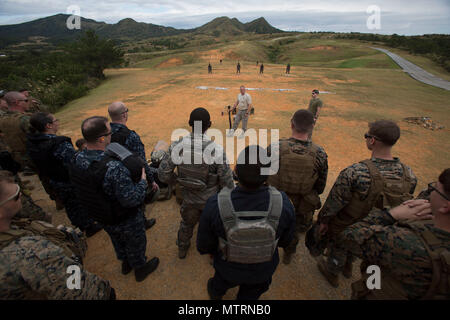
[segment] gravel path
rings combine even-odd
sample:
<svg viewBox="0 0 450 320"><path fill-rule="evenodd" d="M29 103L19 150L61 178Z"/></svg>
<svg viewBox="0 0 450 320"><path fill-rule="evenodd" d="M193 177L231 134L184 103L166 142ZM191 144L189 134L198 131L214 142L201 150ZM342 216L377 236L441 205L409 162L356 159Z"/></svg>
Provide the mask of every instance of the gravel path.
<svg viewBox="0 0 450 320"><path fill-rule="evenodd" d="M383 52L393 59L400 67L412 77L417 80L430 85L448 90L450 90L450 82L442 79L426 71L418 66L403 58L385 49L373 47L370 48Z"/></svg>

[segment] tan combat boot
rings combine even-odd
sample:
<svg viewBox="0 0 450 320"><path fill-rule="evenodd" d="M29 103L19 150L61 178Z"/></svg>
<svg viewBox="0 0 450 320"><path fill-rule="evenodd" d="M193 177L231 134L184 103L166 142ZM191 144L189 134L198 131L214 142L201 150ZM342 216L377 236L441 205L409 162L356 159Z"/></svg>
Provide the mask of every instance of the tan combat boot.
<svg viewBox="0 0 450 320"><path fill-rule="evenodd" d="M321 257L318 261L317 265L319 270L321 273L334 288L337 288L339 285L339 279L338 275L335 275L328 271L325 260L322 258Z"/></svg>

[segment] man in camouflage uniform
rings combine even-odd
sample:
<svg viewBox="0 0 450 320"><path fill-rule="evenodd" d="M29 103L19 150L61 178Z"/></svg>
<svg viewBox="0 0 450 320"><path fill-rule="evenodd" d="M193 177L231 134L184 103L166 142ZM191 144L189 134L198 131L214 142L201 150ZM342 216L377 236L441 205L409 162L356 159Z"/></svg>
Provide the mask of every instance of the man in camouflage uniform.
<svg viewBox="0 0 450 320"><path fill-rule="evenodd" d="M179 227L177 244L179 248L179 259L185 259L189 247L195 225L198 223L203 209L208 198L218 192L220 188L226 186L230 188L234 187L231 169L227 163L226 156L223 148L213 142L205 133L211 125L210 116L209 112L203 108L198 108L191 111L189 122L193 132L189 135L182 138L172 144L169 148L169 152L163 159L158 170L159 179L163 182L170 183L175 177L174 171L177 166L178 173L178 182L182 188L183 198L180 211L182 220ZM208 160L210 164L205 164Z"/></svg>
<svg viewBox="0 0 450 320"><path fill-rule="evenodd" d="M85 232L89 238L102 229L102 226L94 222L83 208L75 195L75 190L69 179L69 170L71 162L76 152L69 137L55 135L59 128L59 122L53 114L38 112L33 114L30 120L31 130L36 132L28 135L27 147L27 151L37 170L41 180L45 180L58 199L62 202L69 218L72 224Z"/></svg>
<svg viewBox="0 0 450 320"><path fill-rule="evenodd" d="M350 225L363 219L373 207L382 208L386 206L393 207L399 205L404 201L412 198L417 182L416 178L411 169L392 156L391 149L400 137L400 129L393 121L380 120L369 124L369 131L365 134L366 146L372 153L371 158L352 165L341 171L329 194L327 199L318 216L321 233L326 234L329 238L327 262L320 258L318 265L319 269L334 288L339 285L338 275L341 270L346 278L350 278L352 273L352 266L353 258L343 245L340 232Z"/></svg>
<svg viewBox="0 0 450 320"><path fill-rule="evenodd" d="M4 135L0 130L0 170L6 170L14 175L15 182L21 187L22 192L21 201L22 205L22 209L17 213L15 217L20 218L28 218L34 220L41 220L51 222L52 214L46 214L40 206L36 205L30 196L30 192L27 188L26 190L23 182L18 174L18 170L20 169L20 164L15 161L12 157L10 148L6 144L3 139Z"/></svg>
<svg viewBox="0 0 450 320"><path fill-rule="evenodd" d="M22 94L18 92L12 91L6 94L4 98L8 104L8 111L0 119L0 127L4 135L4 141L10 148L13 159L21 165L21 170L30 165L30 161L26 153L26 136L29 132L29 121L31 114L27 112L29 107L28 103L28 99Z"/></svg>
<svg viewBox="0 0 450 320"><path fill-rule="evenodd" d="M316 122L319 116L321 108L323 107L323 103L319 97L319 90L315 89L312 92L312 97L309 103L308 110L312 113L314 117L314 121Z"/></svg>
<svg viewBox="0 0 450 320"><path fill-rule="evenodd" d="M33 228L20 228L11 221L21 207L20 196L20 189L11 176L4 175L0 171L0 299L11 299L15 300L30 299L79 299L88 300L101 299L115 299L115 292L109 282L85 270L76 256L70 249L71 242L65 236L74 233L63 232L44 222L35 222L30 224ZM80 267L80 289L70 290L67 285L69 275L67 271L70 266ZM51 232L54 236L42 236ZM67 244L61 246L56 243Z"/></svg>
<svg viewBox="0 0 450 320"><path fill-rule="evenodd" d="M145 147L137 133L133 130L129 130L126 124L128 120L128 109L122 102L118 101L119 102L113 102L108 108L108 112L112 122L110 124L112 133L111 138L111 142L116 142L122 145L130 151L139 155L145 163L145 168L148 182L151 187L151 202L155 202L159 194L159 188L154 179L154 174L156 174L156 170L150 168L147 162L145 150ZM144 216L146 223L146 229L150 228L156 223L156 219L146 219L144 210Z"/></svg>
<svg viewBox="0 0 450 320"><path fill-rule="evenodd" d="M309 133L313 130L314 120L312 113L307 110L300 110L295 112L291 120L292 137L288 139L281 139L279 142L278 160L280 165L277 174L269 176L268 183L280 190L285 192L293 203L296 210L296 226L293 240L289 246L285 248L285 253L283 259L284 264L289 264L296 249L299 239L299 233L308 230L312 223L314 211L320 208L320 200L319 195L323 193L326 183L328 171L328 166L327 155L323 148L311 142L308 138Z"/></svg>
<svg viewBox="0 0 450 320"><path fill-rule="evenodd" d="M352 285L352 299L409 299L413 300L422 299L450 299L450 167L441 173L437 182L429 184L430 202L423 200L411 200L400 206L392 209L374 209L365 219L350 226L343 231L346 246L352 253L363 260L361 265L362 279ZM367 283L368 275L365 268L370 265L376 265L380 267L381 281L381 289L375 290L368 290ZM410 220L431 218L430 213L434 219L414 222Z"/></svg>
<svg viewBox="0 0 450 320"><path fill-rule="evenodd" d="M118 260L122 261L122 274L129 274L134 268L136 281L142 281L157 268L160 260L156 257L147 262L146 253L147 240L145 231L144 208L144 200L148 184L144 168L138 182L133 181L130 172L123 162L117 159L106 162L102 168L106 169L103 177L94 177L101 180L101 194L91 196L100 197L111 203L117 208L119 220L115 223L103 226L105 230L111 238ZM100 162L106 157L105 150L111 139L111 128L107 118L101 117L90 117L82 122L82 133L87 142L87 149L80 152L75 155L73 166L88 174L91 165L95 162ZM75 181L72 173L71 180L78 192L80 188L88 187ZM87 211L91 211L93 204L84 199L82 203ZM89 174L86 179L80 179L85 181L89 178Z"/></svg>

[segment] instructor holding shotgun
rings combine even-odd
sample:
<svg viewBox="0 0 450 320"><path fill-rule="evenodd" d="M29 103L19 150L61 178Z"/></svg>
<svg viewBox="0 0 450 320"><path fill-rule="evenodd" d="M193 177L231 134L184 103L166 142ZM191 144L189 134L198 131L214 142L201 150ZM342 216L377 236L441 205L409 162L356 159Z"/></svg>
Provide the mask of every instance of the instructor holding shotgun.
<svg viewBox="0 0 450 320"><path fill-rule="evenodd" d="M238 137L244 137L244 134L247 129L247 125L248 119L252 106L252 102L251 97L246 91L245 87L241 85L240 89L240 93L238 95L237 100L233 107L233 112L237 107L237 111L234 122L233 127L229 132L227 136L233 136L235 131L242 119L242 127L243 133Z"/></svg>

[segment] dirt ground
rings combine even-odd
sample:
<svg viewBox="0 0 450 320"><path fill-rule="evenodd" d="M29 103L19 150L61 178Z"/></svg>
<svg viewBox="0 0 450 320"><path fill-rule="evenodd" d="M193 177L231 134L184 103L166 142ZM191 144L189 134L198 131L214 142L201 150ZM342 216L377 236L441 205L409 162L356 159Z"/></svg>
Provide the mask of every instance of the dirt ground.
<svg viewBox="0 0 450 320"><path fill-rule="evenodd" d="M280 128L280 137L290 136L289 119L298 108L307 106L313 88L333 93L320 95L325 104L312 139L324 147L329 156L329 173L327 189L322 197L323 201L340 171L347 166L370 156L365 147L363 136L367 129L367 122L385 110L389 112L390 118L399 119L410 114L400 107L396 109L372 103L365 72L346 70L339 71L339 77L325 69L293 67L289 76L284 74L285 66L265 64L265 75L260 75L254 62L241 61L241 75L235 75L235 61L227 60L215 51L204 55L205 60L202 64L183 65L176 59L167 60L154 69L132 68L107 71L108 80L88 95L71 103L57 114L60 124L60 134L69 135L74 141L81 137L80 124L84 118L94 115L106 115L108 103L119 100L124 101L129 110L129 127L139 133L146 147L147 157L158 140L170 141L172 131L177 128L188 128L188 115L196 107L205 107L210 111L214 128L224 131L228 126L228 118L220 115L225 106L234 104L241 83L250 88L296 89L290 93L268 90L250 91L256 111L249 121L249 128ZM179 205L173 199L147 206L146 215L156 219L156 225L147 232L147 257L159 256L161 262L159 268L142 283L136 284L133 274L121 275L119 262L115 256L110 239L104 231L89 239L89 249L84 263L87 270L109 280L115 288L119 299L207 299L206 284L213 271L208 256L201 256L195 249L195 234L187 258L181 261L177 256L176 237L179 224ZM274 276L270 290L263 295L261 299L349 299L351 281L341 277L341 286L336 290L326 282L317 269L315 260L308 253L302 238L291 265L280 264ZM414 169L420 181L417 191L435 178L448 162L448 148L441 141L448 141L449 129L432 132L411 124L399 123L406 138L401 139L393 152ZM407 81L408 91L419 85L396 70L378 72L373 80L376 86L390 80L391 84L403 90L403 82ZM37 181L32 195L42 207L54 214L54 224L69 223L63 210L58 213ZM213 62L213 75L206 74L209 56L225 59L223 63ZM433 166L427 165L432 155L431 150L440 151L444 158L435 156ZM198 90L196 86L224 87L230 90ZM419 135L423 143L410 144L407 139ZM225 299L235 299L237 288L226 293ZM447 115L440 119L448 129L450 123ZM415 97L405 100L404 105L413 106ZM353 85L358 85L355 94L348 90ZM368 112L354 117L354 110ZM364 101L358 100L361 94Z"/></svg>

